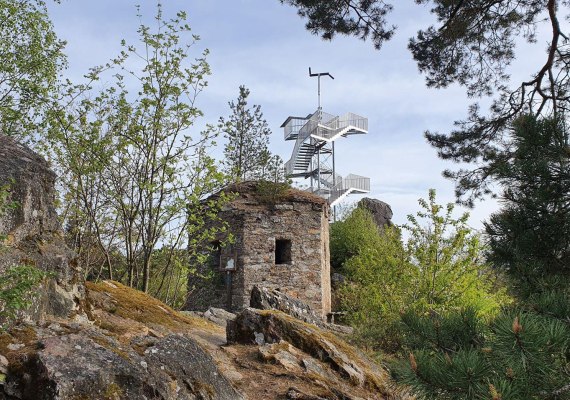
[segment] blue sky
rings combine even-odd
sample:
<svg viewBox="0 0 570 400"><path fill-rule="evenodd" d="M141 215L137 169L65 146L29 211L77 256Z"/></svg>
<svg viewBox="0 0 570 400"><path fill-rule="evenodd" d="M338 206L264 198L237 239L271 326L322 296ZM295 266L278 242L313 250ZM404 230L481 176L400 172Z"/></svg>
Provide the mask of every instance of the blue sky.
<svg viewBox="0 0 570 400"><path fill-rule="evenodd" d="M271 149L286 161L292 152L293 142L284 142L280 124L290 115L307 115L317 108L317 80L308 76L308 68L332 73L336 79L322 81L322 104L324 111L334 114L343 114L350 111L369 118L369 133L337 141L336 149L337 171L343 175L351 173L371 177L372 192L366 196L380 199L392 205L395 223L404 223L406 215L418 211L417 198L427 197L428 188L436 188L439 203L454 201L453 182L441 178L441 171L454 165L437 159L436 152L424 141L423 132L427 129L448 132L455 120L463 118L472 99L466 97L462 88L454 86L444 90L427 89L406 47L407 39L419 29L428 25L431 19L427 8L410 1L406 5L397 3L391 19L398 27L395 37L377 52L371 44L351 37L339 37L331 42L324 41L305 30L304 23L293 8L283 5L277 0L163 0L165 15L170 16L178 10L186 10L193 32L201 37L195 56L204 48L211 50L208 60L212 70L208 86L198 99L198 106L206 115L197 123L196 130L230 113L227 102L237 97L239 85L244 84L251 90L250 104L259 104L272 130ZM68 76L77 81L92 66L101 64L119 53L121 38L136 44L139 22L134 5L142 3L143 21L152 25L155 8L153 0L63 0L61 4L49 4L50 14L59 37L69 42L66 50L69 60ZM512 66L513 75L527 77L536 65L524 63L525 59L541 57L546 43L539 40L536 46L523 46L521 53L524 57ZM472 213L470 224L477 229L482 227L481 221L498 208L497 201L487 200L477 204ZM351 196L348 201L357 201L362 196Z"/></svg>

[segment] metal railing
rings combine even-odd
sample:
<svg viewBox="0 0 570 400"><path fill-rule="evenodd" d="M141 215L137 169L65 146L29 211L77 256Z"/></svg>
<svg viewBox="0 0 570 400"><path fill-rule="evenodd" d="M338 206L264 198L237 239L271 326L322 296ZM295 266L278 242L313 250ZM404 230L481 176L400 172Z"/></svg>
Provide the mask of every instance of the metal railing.
<svg viewBox="0 0 570 400"><path fill-rule="evenodd" d="M353 192L366 193L370 192L370 178L352 174L350 174L344 178L338 183L330 190L330 195L326 198L331 206L338 202L344 197Z"/></svg>
<svg viewBox="0 0 570 400"><path fill-rule="evenodd" d="M323 114L326 114L325 117L329 119L327 114L317 109L317 111L311 115L308 119L304 119L292 118L285 127L287 131L287 126L291 126L290 130L292 133L295 126L293 122L295 119L297 123L304 122L302 127L298 131L294 148L290 159L285 165L287 173L293 175L301 147L306 140L318 129L319 121L323 118Z"/></svg>
<svg viewBox="0 0 570 400"><path fill-rule="evenodd" d="M307 121L307 118L295 117L291 117L287 123L284 127L284 140L291 140L296 139L299 133L300 129L304 126Z"/></svg>
<svg viewBox="0 0 570 400"><path fill-rule="evenodd" d="M319 109L306 118L290 117L284 127L285 140L296 140L291 157L285 164L286 174L290 176L300 176L316 178L319 188L311 187L310 191L328 199L330 205L352 192L366 193L370 191L370 178L351 174L343 179L340 175L335 174L334 180L332 175L314 175L314 171L309 171L310 159L324 141L332 142L342 136L350 134L368 133L368 119L353 113L349 112L341 116L334 116Z"/></svg>
<svg viewBox="0 0 570 400"><path fill-rule="evenodd" d="M348 112L339 118L339 126L353 126L358 129L363 131L368 132L368 118L366 118L350 112Z"/></svg>
<svg viewBox="0 0 570 400"><path fill-rule="evenodd" d="M339 136L348 133L368 133L368 119L350 112L338 117L334 117L326 121L322 120L316 133L316 135L325 139L334 139Z"/></svg>
<svg viewBox="0 0 570 400"><path fill-rule="evenodd" d="M351 189L368 192L370 191L370 178L357 175L353 174L349 174L342 181L344 189Z"/></svg>

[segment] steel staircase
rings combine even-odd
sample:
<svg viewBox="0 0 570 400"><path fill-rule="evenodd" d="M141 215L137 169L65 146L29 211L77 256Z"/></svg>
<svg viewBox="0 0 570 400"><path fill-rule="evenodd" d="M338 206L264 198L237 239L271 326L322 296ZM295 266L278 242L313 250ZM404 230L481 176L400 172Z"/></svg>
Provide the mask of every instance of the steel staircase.
<svg viewBox="0 0 570 400"><path fill-rule="evenodd" d="M295 144L291 157L285 164L286 173L290 178L311 178L311 187L307 189L327 199L331 205L335 205L351 193L366 193L370 191L370 179L355 175L349 175L344 179L334 171L334 142L340 138L358 134L366 134L368 130L368 119L352 113L348 113L341 116L335 116L319 110L305 117L289 117L282 125L285 140L294 140ZM326 159L333 157L332 167L326 164Z"/></svg>

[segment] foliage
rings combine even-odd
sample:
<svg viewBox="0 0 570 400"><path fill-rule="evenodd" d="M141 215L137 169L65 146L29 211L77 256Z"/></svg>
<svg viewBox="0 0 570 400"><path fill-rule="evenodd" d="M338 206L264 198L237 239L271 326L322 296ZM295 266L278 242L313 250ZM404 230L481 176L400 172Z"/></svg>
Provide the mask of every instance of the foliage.
<svg viewBox="0 0 570 400"><path fill-rule="evenodd" d="M19 311L31 306L38 284L47 276L46 273L33 266L25 265L17 265L9 267L0 274L0 328L5 327L16 318ZM18 206L16 202L10 201L10 184L0 185L0 218L9 210ZM4 246L3 243L5 239L4 234L0 232L0 256Z"/></svg>
<svg viewBox="0 0 570 400"><path fill-rule="evenodd" d="M500 305L509 302L504 290L498 287L495 276L482 260L484 250L478 237L466 225L467 213L455 220L452 215L454 207L451 203L444 207L435 203L435 191L431 190L428 201L419 200L423 209L414 216L408 216L410 224L402 227L410 233L407 241L403 244L398 228L384 228L380 233L368 211L358 208L342 223L335 223L331 231L331 258L341 263L349 283L340 289L342 307L348 312L348 321L356 327L361 339L375 347L380 346L389 351L399 350L403 343L403 334L400 327L401 313L428 314L440 315L469 306L477 315L486 316L496 314Z"/></svg>
<svg viewBox="0 0 570 400"><path fill-rule="evenodd" d="M497 163L494 173L503 189L504 208L493 215L486 225L490 244L489 260L497 267L507 270L518 301L517 306L503 311L491 321L481 321L476 315L451 313L423 315L408 313L402 318L407 328L407 344L412 350L409 364L400 374L421 398L466 399L570 399L569 371L570 359L568 348L570 337L570 296L568 266L568 185L569 181L567 136L565 126L557 119L538 119L532 116L523 116L514 123L511 131L510 156Z"/></svg>
<svg viewBox="0 0 570 400"><path fill-rule="evenodd" d="M505 268L517 280L529 282L546 275L570 273L570 169L568 149L568 135L563 124L551 119L539 120L531 116L525 116L517 120L512 129L512 157L497 166L496 176L503 190L502 196L503 208L492 216L486 226L492 252L490 260L498 267Z"/></svg>
<svg viewBox="0 0 570 400"><path fill-rule="evenodd" d="M477 102L469 107L467 118L455 122L456 129L447 134L426 131L428 142L437 149L441 158L469 164L472 167L445 171L445 176L456 181L456 196L465 204L472 205L475 199L492 192L497 164L509 158L509 127L519 115L549 116L562 119L570 101L566 89L569 81L567 27L560 22L568 18L568 2L564 0L528 1L506 0L455 1L441 0L417 0L416 4L429 7L435 23L419 31L409 42L408 46L420 70L425 75L427 87L444 88L456 83L465 87L470 98L496 95L488 116L482 113ZM324 39L331 39L336 33L354 35L364 39L371 38L376 49L391 38L394 30L386 17L394 2L383 0L351 0L347 1L311 0L279 0L296 8L301 16L308 19L307 28L314 33L321 33ZM508 67L516 57L516 46L522 41L534 44L543 32L549 38L544 59L536 61L535 73L528 79L509 88Z"/></svg>
<svg viewBox="0 0 570 400"><path fill-rule="evenodd" d="M420 316L409 314L404 319L415 342L410 345L412 350L407 367L398 370L399 377L411 386L420 399L479 399L483 398L500 399L568 398L568 356L566 352L570 336L568 325L554 318L522 310L504 311L489 323L481 322L473 311L453 312L443 316Z"/></svg>
<svg viewBox="0 0 570 400"><path fill-rule="evenodd" d="M375 49L380 49L383 42L391 38L395 30L395 26L386 27L385 15L393 9L392 5L382 1L360 0L330 0L326 1L318 0L279 0L297 8L299 16L308 18L306 28L314 34L320 34L323 39L330 40L337 34L357 36L364 40L371 36Z"/></svg>
<svg viewBox="0 0 570 400"><path fill-rule="evenodd" d="M224 165L230 181L235 182L247 180L263 180L284 181L281 157L271 154L268 147L271 131L258 104L248 109L248 97L251 91L242 85L239 89L239 94L237 102L231 101L229 105L232 113L227 120L221 117L219 123L220 128L228 141L224 148Z"/></svg>
<svg viewBox="0 0 570 400"><path fill-rule="evenodd" d="M444 172L446 176L455 179L457 196L470 206L476 198L492 192L491 184L496 180L497 165L512 159L513 154L510 150L510 126L522 114L561 118L568 107L568 98L565 94L568 83L567 50L568 39L559 20L568 9L564 1L550 0L546 2L532 1L525 2L511 1L498 2L486 1L474 3L463 2L439 7L437 14L441 21L445 21L445 28L441 33L431 28L415 43L409 44L412 49L417 46L414 56L419 61L420 69L428 73L428 84L439 87L455 82L466 85L470 95L499 93L491 107L489 116L482 116L478 105L471 106L466 120L456 122L456 129L447 135L428 132L426 136L430 144L437 148L440 158L469 163L477 167ZM540 32L541 26L550 36L545 59L539 63L533 76L513 89L507 88L508 76L505 69L515 57L516 38L523 38L532 43Z"/></svg>
<svg viewBox="0 0 570 400"><path fill-rule="evenodd" d="M214 144L215 132L211 128L201 133L192 132L194 121L203 114L195 105L196 97L207 86L206 78L210 71L206 61L207 49L191 61L191 51L200 37L191 33L184 11L171 18L165 18L158 2L155 31L142 24L138 30L142 49L124 42L121 54L106 65L92 69L85 85L68 85L62 95L67 102L52 112L49 150L64 181L64 215L69 233L73 233L75 249L96 256L91 271L101 270L101 262L106 265L106 278L120 279L147 292L154 267L169 276L161 278L156 290L162 293L175 279L179 252L188 245L189 236L211 235L208 231L190 230L189 224L195 224L201 213L201 200L218 190L224 180L208 150ZM103 77L111 81L101 90L93 89L94 84ZM153 259L161 247L160 260L165 263L159 266ZM133 96L126 87L135 87ZM121 255L118 265L115 255Z"/></svg>
<svg viewBox="0 0 570 400"><path fill-rule="evenodd" d="M256 197L260 202L270 204L274 204L276 203L285 196L291 187L288 182L277 181L261 180L256 183L255 192Z"/></svg>
<svg viewBox="0 0 570 400"><path fill-rule="evenodd" d="M379 233L379 230L370 213L366 209L357 207L352 210L345 219L334 223L330 227L330 244L331 266L335 269L340 270L349 259L359 254L366 249L372 249L377 247L382 239Z"/></svg>
<svg viewBox="0 0 570 400"><path fill-rule="evenodd" d="M413 349L424 349L430 351L454 352L463 349L471 349L481 345L488 334L484 321L478 316L478 312L474 308L468 307L442 313L430 312L420 314L411 310L404 312L401 319L403 323L402 328L407 331L406 344L407 347Z"/></svg>
<svg viewBox="0 0 570 400"><path fill-rule="evenodd" d="M401 345L401 338L399 322L400 312L408 306L414 306L408 303L412 297L411 284L414 278L414 270L410 264L398 231L395 227L385 228L381 234L377 228L366 235L362 235L368 242L366 246L358 247L358 253L347 259L343 265L343 270L349 281L338 290L342 309L347 312L347 320L356 330L359 341L371 348L381 347L388 351L396 351ZM362 218L361 211L356 214L358 219ZM370 219L370 215L364 214Z"/></svg>
<svg viewBox="0 0 570 400"><path fill-rule="evenodd" d="M417 268L418 276L414 283L414 300L422 304L422 308L438 312L444 311L457 307L472 306L482 313L491 313L496 312L504 293L493 288L492 275L484 260L484 247L478 234L473 233L467 224L469 214L465 213L457 219L453 218L454 205L450 203L444 207L435 203L435 190L431 189L428 201L422 199L418 200L423 211L408 216L409 224L402 227L410 234L406 247L412 263Z"/></svg>
<svg viewBox="0 0 570 400"><path fill-rule="evenodd" d="M0 326L5 326L14 320L17 316L18 311L25 309L31 306L36 293L38 284L47 276L45 272L34 266L24 265L18 265L7 268L0 276Z"/></svg>
<svg viewBox="0 0 570 400"><path fill-rule="evenodd" d="M175 309L179 309L183 306L186 299L188 276L190 272L190 265L189 254L186 249L175 249L163 248L155 251L152 259L151 274L149 282L149 292L154 297L167 304Z"/></svg>
<svg viewBox="0 0 570 400"><path fill-rule="evenodd" d="M211 255L215 253L220 247L233 243L234 237L230 231L228 222L219 217L223 206L233 200L237 194L222 190L215 195L203 200L196 196L189 198L188 205L188 221L187 225L188 239L187 249L188 253L190 270L190 274L196 274L199 265L203 265L209 263ZM226 238L220 242L221 236Z"/></svg>
<svg viewBox="0 0 570 400"><path fill-rule="evenodd" d="M42 121L42 116L55 98L58 74L65 67L65 58L62 52L65 43L57 38L47 14L45 3L41 0L0 0L0 58L2 62L0 66L0 131L5 134L29 139L32 135L37 133L38 126Z"/></svg>

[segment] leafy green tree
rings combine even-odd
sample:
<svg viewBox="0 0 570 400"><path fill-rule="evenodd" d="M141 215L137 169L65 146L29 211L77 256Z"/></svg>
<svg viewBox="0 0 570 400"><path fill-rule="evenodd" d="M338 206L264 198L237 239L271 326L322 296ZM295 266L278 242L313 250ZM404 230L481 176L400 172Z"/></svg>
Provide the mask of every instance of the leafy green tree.
<svg viewBox="0 0 570 400"><path fill-rule="evenodd" d="M522 114L561 118L569 106L567 87L569 82L568 55L568 34L566 25L561 22L569 17L567 2L563 0L529 1L505 0L452 1L444 0L417 0L417 4L429 8L435 23L420 30L409 42L408 46L420 70L425 75L427 87L444 88L456 83L465 87L470 97L496 95L488 115L482 113L477 103L469 107L467 119L456 121L454 130L446 134L426 132L427 141L436 148L441 158L469 164L473 167L446 171L444 175L455 180L458 199L470 206L474 200L493 191L492 185L496 178L496 166L510 156L508 135L511 123ZM297 8L300 15L308 20L307 29L329 40L336 34L356 35L362 39L371 38L376 49L391 38L394 30L387 17L396 2L381 0L279 0ZM543 33L549 37L544 58L536 60L535 71L529 79L509 87L508 67L516 57L516 46L521 39L534 44L538 36Z"/></svg>
<svg viewBox="0 0 570 400"><path fill-rule="evenodd" d="M45 110L49 108L57 97L57 82L59 73L65 65L65 57L62 51L65 44L57 38L49 19L44 0L0 0L0 58L2 62L0 66L0 131L4 134L30 139L32 135L36 134L40 124L44 122Z"/></svg>
<svg viewBox="0 0 570 400"><path fill-rule="evenodd" d="M454 207L451 203L444 207L435 203L435 191L431 190L428 201L419 199L423 210L408 217L410 224L401 227L409 233L408 239L403 243L398 228L392 227L379 231L368 212L358 208L344 221L331 231L331 258L341 262L349 283L340 289L341 305L348 313L348 321L356 328L361 339L373 347L381 347L390 351L399 350L403 343L401 325L401 313L412 312L418 315L429 314L438 315L468 307L479 315L493 315L497 313L500 305L508 301L507 296L495 281L496 277L483 261L484 250L478 236L466 226L467 213L455 220L452 215Z"/></svg>
<svg viewBox="0 0 570 400"><path fill-rule="evenodd" d="M228 102L232 113L228 119L221 117L219 123L221 129L227 141L224 150L224 166L231 182L236 182L253 179L257 180L282 181L282 161L278 156L272 155L268 148L271 131L258 104L249 109L248 104L249 89L242 85L239 89L239 95L236 102Z"/></svg>
<svg viewBox="0 0 570 400"><path fill-rule="evenodd" d="M34 266L24 265L15 265L6 269L0 276L0 328L4 328L14 321L18 316L18 312L26 309L32 305L33 300L36 296L38 286L46 276L46 273Z"/></svg>
<svg viewBox="0 0 570 400"><path fill-rule="evenodd" d="M109 277L115 276L129 285L149 290L151 276L158 276L150 270L157 267L166 277L152 288L158 293L171 293L168 287L180 251L188 245L190 234L197 236L211 233L189 230L189 226L199 215L200 200L219 189L224 178L207 150L212 145L216 133L211 130L200 133L192 132L194 121L203 114L194 104L198 95L204 88L210 71L206 61L207 51L190 61L191 50L199 38L192 34L183 11L169 19L164 16L159 2L156 17L156 31L142 24L138 31L143 49L123 42L124 50L118 58L101 67L94 68L89 75L91 84L70 87L65 94L71 101L54 111L50 146L58 165L66 179L66 199L69 205L68 223L80 237L91 239L102 250ZM107 74L112 74L105 89L98 91L90 87ZM114 272L112 254L122 254L122 265ZM134 96L126 90L127 86L136 88ZM161 265L152 260L158 255ZM135 64L128 62L132 58L139 60Z"/></svg>
<svg viewBox="0 0 570 400"><path fill-rule="evenodd" d="M338 291L342 310L347 311L347 320L356 330L358 342L370 348L381 348L388 351L395 351L402 345L399 324L400 312L407 307L412 295L410 291L415 272L410 263L397 228L388 226L380 233L368 211L358 208L346 220L342 230L356 234L344 236L351 239L348 246L342 246L339 250L348 252L340 255L350 256L344 260L342 270L348 281ZM334 254L340 248L335 245L330 254ZM359 237L365 240L361 243L356 242ZM334 257L339 261L340 257Z"/></svg>
<svg viewBox="0 0 570 400"><path fill-rule="evenodd" d="M419 398L434 399L570 399L568 363L570 300L567 253L568 207L568 140L564 125L554 119L538 119L532 116L518 118L511 129L511 155L498 164L496 174L503 189L504 209L493 215L486 226L490 239L489 259L494 265L507 271L516 290L518 305L504 310L494 318L484 320L470 310L448 311L424 315L408 311L402 318L405 328L406 345L411 349L409 361L400 376L412 388Z"/></svg>
<svg viewBox="0 0 570 400"><path fill-rule="evenodd" d="M199 192L202 179L215 179L217 172L212 168L213 160L200 151L211 139L208 133L194 138L188 133L197 117L203 115L194 105L196 97L206 85L205 79L209 72L209 66L205 60L206 52L193 64L187 63L190 48L199 38L195 35L190 36L189 45L182 42L180 36L190 32L185 13L179 12L175 18L164 20L159 2L156 19L159 27L155 33L143 24L138 30L144 50L140 51L133 45L125 46L125 54L143 60L145 66L139 70L122 68L139 86L139 96L133 101L129 101L120 76L116 85L122 93L116 106L117 112L121 113L117 119L127 124L112 126L114 135L119 136L118 148L122 150L116 153L108 171L115 202L122 218L126 246L131 257L129 271L131 285L138 266L140 270L139 286L145 292L149 289L150 273L154 251L160 240L173 241L172 249L183 245L184 228L182 223L187 209L186 200L193 191Z"/></svg>
<svg viewBox="0 0 570 400"><path fill-rule="evenodd" d="M482 313L496 313L503 292L494 290L492 276L484 258L484 247L478 234L472 232L467 223L469 214L465 213L455 220L453 216L454 206L451 202L445 206L438 205L435 200L435 190L431 189L428 200L419 199L422 210L415 215L408 215L409 224L402 226L410 235L406 245L406 249L413 265L417 268L417 278L413 284L414 301L422 304L422 309L438 312L460 307L470 306Z"/></svg>
<svg viewBox="0 0 570 400"><path fill-rule="evenodd" d="M369 212L362 208L358 207L353 209L347 217L343 220L337 221L330 226L330 244L331 266L339 271L349 259L359 254L363 250L377 247L381 239L380 233L378 228Z"/></svg>
<svg viewBox="0 0 570 400"><path fill-rule="evenodd" d="M62 87L62 99L68 103L54 108L48 114L50 123L47 138L42 147L42 151L53 161L52 166L57 173L61 196L60 214L63 218L68 243L76 252L88 278L100 278L104 268L106 272L105 277L109 279L115 279L113 270L116 263L113 253L118 254L120 222L116 215L109 191L110 183L108 170L117 151L119 139L115 137L111 126L126 123L117 118L115 110L111 105L118 100L114 89L100 93L92 99L82 97L92 90L88 85L74 85L70 83ZM94 81L97 77L94 71L91 76Z"/></svg>

